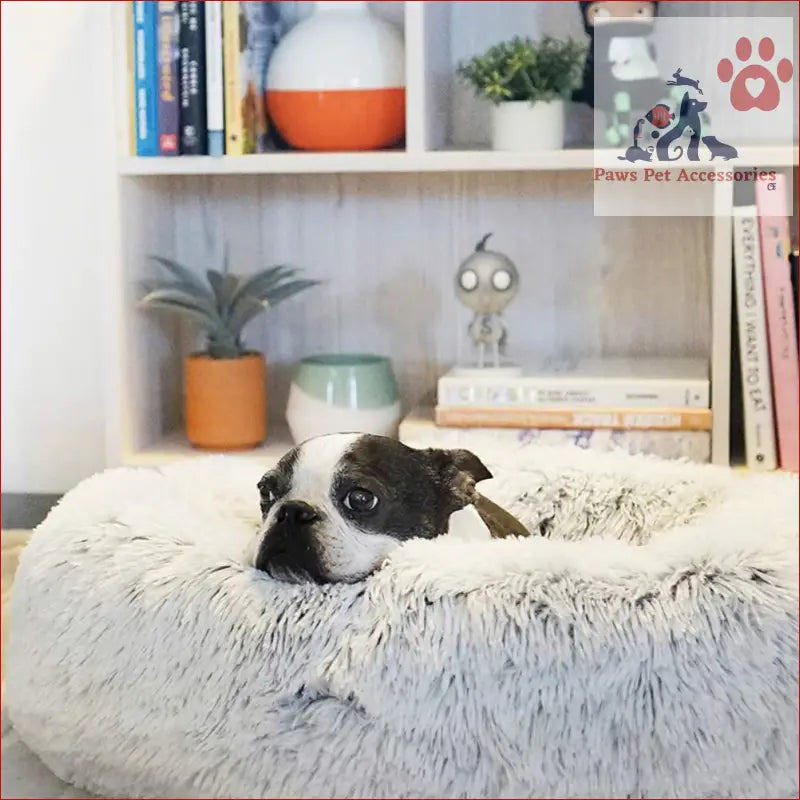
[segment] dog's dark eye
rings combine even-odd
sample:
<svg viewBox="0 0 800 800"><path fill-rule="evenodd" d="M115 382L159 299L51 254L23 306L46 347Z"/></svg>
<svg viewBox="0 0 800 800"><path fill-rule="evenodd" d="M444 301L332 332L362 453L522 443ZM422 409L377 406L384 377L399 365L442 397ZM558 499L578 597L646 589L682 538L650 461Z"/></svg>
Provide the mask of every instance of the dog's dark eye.
<svg viewBox="0 0 800 800"><path fill-rule="evenodd" d="M356 512L364 512L372 510L377 506L378 502L377 496L369 490L363 488L357 487L348 492L343 501L344 505L349 509Z"/></svg>
<svg viewBox="0 0 800 800"><path fill-rule="evenodd" d="M268 508L275 502L277 498L276 494L271 485L267 480L262 479L258 485L260 496L260 501L262 509Z"/></svg>
<svg viewBox="0 0 800 800"><path fill-rule="evenodd" d="M261 503L274 503L276 499L275 493L272 489L272 486L263 477L258 483L258 492L261 496Z"/></svg>

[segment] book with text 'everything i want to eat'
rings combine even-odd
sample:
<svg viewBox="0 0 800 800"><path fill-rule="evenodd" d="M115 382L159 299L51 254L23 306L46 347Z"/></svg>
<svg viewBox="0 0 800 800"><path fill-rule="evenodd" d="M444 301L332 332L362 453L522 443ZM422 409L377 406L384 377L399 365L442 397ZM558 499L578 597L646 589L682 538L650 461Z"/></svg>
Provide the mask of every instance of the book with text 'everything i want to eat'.
<svg viewBox="0 0 800 800"><path fill-rule="evenodd" d="M702 409L710 407L710 385L707 360L695 358L607 358L582 360L517 375L503 374L491 369L484 370L455 368L439 379L437 386L437 404L449 407L485 407L544 409L584 409L591 408L614 409L636 408L653 409Z"/></svg>
<svg viewBox="0 0 800 800"><path fill-rule="evenodd" d="M767 335L767 325L756 206L734 207L733 225L734 251L734 282L739 338L746 464L751 470L770 470L776 468L777 462L772 393Z"/></svg>

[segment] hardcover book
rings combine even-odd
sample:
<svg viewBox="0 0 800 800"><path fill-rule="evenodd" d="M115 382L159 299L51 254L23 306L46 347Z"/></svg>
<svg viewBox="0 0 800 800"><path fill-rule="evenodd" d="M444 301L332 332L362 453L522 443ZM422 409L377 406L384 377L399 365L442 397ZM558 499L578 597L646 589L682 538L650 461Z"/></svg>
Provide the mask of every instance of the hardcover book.
<svg viewBox="0 0 800 800"><path fill-rule="evenodd" d="M437 387L438 404L442 406L523 407L540 409L557 408L567 409L604 408L708 408L710 404L710 385L707 362L702 359L611 359L588 359L552 367L521 376L495 377L491 369L462 371L458 367L439 379Z"/></svg>
<svg viewBox="0 0 800 800"><path fill-rule="evenodd" d="M225 87L223 73L223 37L222 0L206 0L203 4L205 15L205 66L206 88L206 114L208 153L219 157L225 153L225 125L224 102Z"/></svg>
<svg viewBox="0 0 800 800"><path fill-rule="evenodd" d="M729 423L728 427L729 443L729 460L732 467L746 464L744 437L744 425L743 392L741 376L741 361L739 349L739 331L738 318L735 299L732 291L731 306L731 336L729 365L730 371ZM734 263L731 257L731 286L735 287Z"/></svg>
<svg viewBox="0 0 800 800"><path fill-rule="evenodd" d="M269 59L280 36L281 26L278 4L274 2L224 2L223 10L225 90L226 153L235 155L267 151L269 142L265 100L266 75Z"/></svg>
<svg viewBox="0 0 800 800"><path fill-rule="evenodd" d="M205 34L205 13L201 2L183 2L178 2L179 22L180 67L180 153L187 155L201 155L207 153L206 85Z"/></svg>
<svg viewBox="0 0 800 800"><path fill-rule="evenodd" d="M780 468L797 472L799 463L800 395L798 388L798 353L790 261L790 236L785 177L778 173L771 190L765 182L756 182L756 202L759 212L758 223L760 239L770 365Z"/></svg>
<svg viewBox="0 0 800 800"><path fill-rule="evenodd" d="M534 409L523 407L450 407L438 405L435 410L436 425L447 427L472 427L566 429L663 430L711 430L712 413L710 409L581 409Z"/></svg>
<svg viewBox="0 0 800 800"><path fill-rule="evenodd" d="M179 154L179 101L178 66L179 56L177 3L160 0L157 4L158 22L158 136L159 154L163 156L174 156Z"/></svg>
<svg viewBox="0 0 800 800"><path fill-rule="evenodd" d="M766 314L758 233L756 206L734 207L733 229L734 243L735 287L743 397L746 466L754 470L771 470L777 467L772 396L768 352Z"/></svg>
<svg viewBox="0 0 800 800"><path fill-rule="evenodd" d="M711 455L711 434L707 431L622 430L598 429L572 430L516 428L457 428L436 426L433 417L433 409L423 405L413 411L400 422L399 439L411 447L467 448L479 454L482 448L491 448L501 444L510 450L535 446L560 446L567 445L604 452L619 451L635 454L647 454L669 459L685 459L702 463L710 462Z"/></svg>
<svg viewBox="0 0 800 800"><path fill-rule="evenodd" d="M240 87L241 83L240 53L241 49L240 20L241 10L239 0L228 0L222 4L223 26L224 85L225 133L225 155L240 155L250 152L254 152L254 148L250 149L245 141Z"/></svg>
<svg viewBox="0 0 800 800"><path fill-rule="evenodd" d="M134 47L135 100L136 130L136 155L141 156L156 156L159 152L157 131L158 127L157 108L158 94L157 22L155 4L146 0L135 0L132 4Z"/></svg>

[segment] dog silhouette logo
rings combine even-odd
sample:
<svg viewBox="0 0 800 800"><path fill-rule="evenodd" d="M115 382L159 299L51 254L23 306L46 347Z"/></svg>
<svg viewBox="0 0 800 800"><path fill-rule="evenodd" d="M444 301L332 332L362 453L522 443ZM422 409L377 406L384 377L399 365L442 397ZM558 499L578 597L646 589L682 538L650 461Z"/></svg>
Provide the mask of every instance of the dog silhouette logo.
<svg viewBox="0 0 800 800"><path fill-rule="evenodd" d="M660 162L670 162L684 159L695 162L701 161L701 152L712 161L717 157L726 161L738 157L738 149L708 133L704 134L704 114L708 107L708 102L692 96L690 91L703 96L700 80L683 74L682 68L678 67L672 75L672 79L665 82L667 87L687 87L674 112L666 102L658 102L635 123L632 134L632 143L618 159L632 163L641 162L652 162L654 158ZM645 146L643 139L646 126L651 128L649 136L653 141Z"/></svg>

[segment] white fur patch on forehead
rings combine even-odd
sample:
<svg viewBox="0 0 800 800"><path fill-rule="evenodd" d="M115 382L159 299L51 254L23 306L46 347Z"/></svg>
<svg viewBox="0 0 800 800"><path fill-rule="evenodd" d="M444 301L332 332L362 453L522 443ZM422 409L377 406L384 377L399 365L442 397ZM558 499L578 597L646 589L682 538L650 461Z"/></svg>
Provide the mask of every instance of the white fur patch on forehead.
<svg viewBox="0 0 800 800"><path fill-rule="evenodd" d="M329 496L333 476L342 457L363 435L358 433L343 433L322 436L309 440L300 445L292 476L291 486L287 497L312 503L321 502Z"/></svg>
<svg viewBox="0 0 800 800"><path fill-rule="evenodd" d="M331 495L331 489L340 463L346 452L356 447L363 434L330 434L309 440L300 446L294 466L290 489L284 499L302 501L310 504L323 513L323 518L315 527L314 535L320 552L320 560L327 579L345 581L358 580L378 568L390 551L399 545L398 539L375 532L363 532L342 516Z"/></svg>

